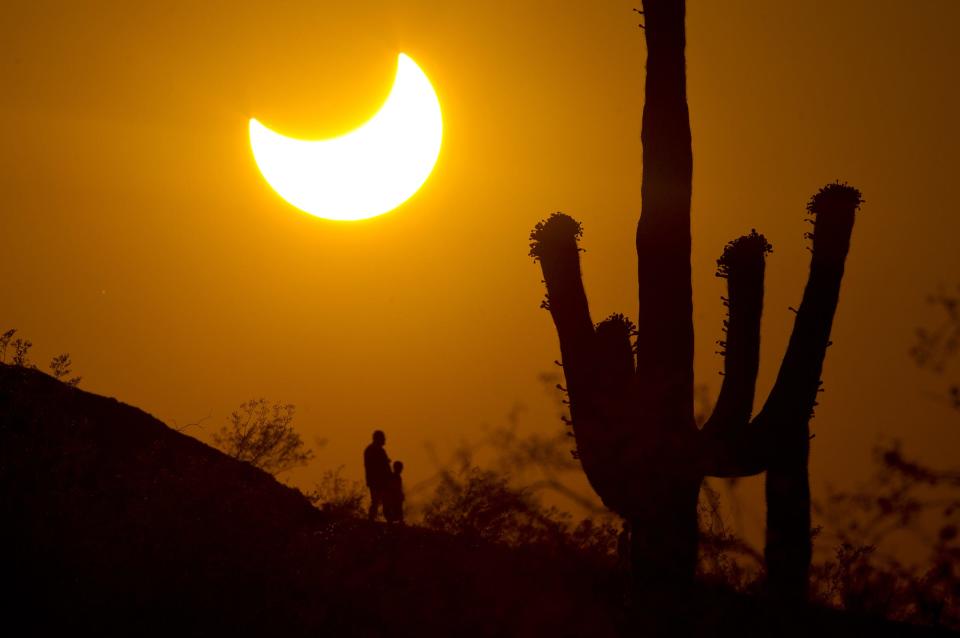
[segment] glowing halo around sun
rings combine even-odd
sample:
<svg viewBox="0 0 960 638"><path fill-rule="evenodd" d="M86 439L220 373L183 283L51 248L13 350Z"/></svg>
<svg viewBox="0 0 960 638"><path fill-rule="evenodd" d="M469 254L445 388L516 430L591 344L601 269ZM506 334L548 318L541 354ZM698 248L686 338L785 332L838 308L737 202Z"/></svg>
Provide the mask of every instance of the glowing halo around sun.
<svg viewBox="0 0 960 638"><path fill-rule="evenodd" d="M317 217L338 220L357 220L373 217L393 210L417 192L430 175L439 155L442 137L442 117L438 98L428 78L411 58L401 53L398 58L398 67L391 93L379 111L363 125L339 137L314 141L290 138L269 129L255 119L249 121L250 142L254 158L263 177L282 198L294 206Z"/></svg>

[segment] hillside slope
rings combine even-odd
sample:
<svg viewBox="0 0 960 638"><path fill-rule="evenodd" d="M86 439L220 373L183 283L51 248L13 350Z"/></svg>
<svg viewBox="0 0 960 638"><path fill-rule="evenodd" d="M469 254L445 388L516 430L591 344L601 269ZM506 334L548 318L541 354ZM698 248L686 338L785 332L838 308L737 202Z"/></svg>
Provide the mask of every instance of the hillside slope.
<svg viewBox="0 0 960 638"><path fill-rule="evenodd" d="M332 632L336 635L474 635L563 633L610 635L613 629L599 583L585 582L562 565L547 565L543 559L490 546L466 546L457 539L416 528L396 529L364 521L328 519L298 492L275 481L273 477L174 430L139 409L65 385L40 372L0 364L0 567L17 595L4 601L6 618L18 618L39 633L62 628L89 628L126 633L217 635L235 633L288 636Z"/></svg>
<svg viewBox="0 0 960 638"><path fill-rule="evenodd" d="M619 576L569 556L554 556L472 542L416 527L396 528L360 520L331 518L312 507L300 493L275 481L271 476L172 429L135 407L67 386L38 371L0 365L0 568L8 594L0 597L3 622L19 636L81 631L98 635L261 636L579 636L650 635L625 629ZM785 615L759 601L716 590L683 602L684 628L671 627L670 635L806 636L927 635L931 633L822 610Z"/></svg>

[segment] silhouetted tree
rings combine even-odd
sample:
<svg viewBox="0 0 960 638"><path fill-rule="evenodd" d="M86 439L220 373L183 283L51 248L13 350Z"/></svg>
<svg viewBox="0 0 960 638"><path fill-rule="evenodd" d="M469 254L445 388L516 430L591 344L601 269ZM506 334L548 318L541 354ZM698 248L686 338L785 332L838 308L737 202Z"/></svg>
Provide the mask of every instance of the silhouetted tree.
<svg viewBox="0 0 960 638"><path fill-rule="evenodd" d="M246 401L230 415L229 423L213 436L214 443L227 454L239 460L247 462L274 475L308 463L313 457L313 452L307 449L300 436L292 426L295 408L292 404L268 403L264 398Z"/></svg>
<svg viewBox="0 0 960 638"><path fill-rule="evenodd" d="M767 530L765 554L769 589L781 597L800 600L806 596L811 551L808 474L809 427L856 210L862 201L858 190L839 183L822 188L807 205L814 224L810 273L788 347L773 389L762 410L751 420L758 363L765 260L771 245L756 231L729 243L718 262L718 276L727 279L729 316L725 324L725 376L714 411L701 430L695 425L694 404L690 210L692 179L692 151L685 77L685 2L681 0L643 0L647 57L646 89L642 128L643 157L642 206L637 231L639 318L637 326L618 313L594 326L581 279L578 242L583 232L579 223L561 212L538 224L531 234L531 255L540 263L548 292L543 305L551 312L558 334L578 457L589 480L605 505L631 522L631 555L637 583L651 590L689 586L696 568L698 539L697 501L704 475L726 477L752 475L766 470Z"/></svg>

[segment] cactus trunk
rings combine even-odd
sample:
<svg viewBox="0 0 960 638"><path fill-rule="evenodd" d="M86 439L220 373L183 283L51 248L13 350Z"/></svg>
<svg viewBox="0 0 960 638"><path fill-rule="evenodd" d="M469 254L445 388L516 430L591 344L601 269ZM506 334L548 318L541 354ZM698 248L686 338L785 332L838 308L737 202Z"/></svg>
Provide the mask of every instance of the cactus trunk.
<svg viewBox="0 0 960 638"><path fill-rule="evenodd" d="M672 479L652 484L650 489L637 492L638 501L644 501L644 507L638 507L629 519L631 532L631 564L635 584L641 591L664 590L673 593L690 588L696 570L699 532L697 506L700 487L700 480L679 481Z"/></svg>
<svg viewBox="0 0 960 638"><path fill-rule="evenodd" d="M648 50L641 138L643 150L642 205L636 234L639 309L636 336L637 357L633 399L640 417L633 427L645 429L651 454L642 455L641 482L628 499L633 539L632 554L635 574L651 584L689 585L696 563L698 537L696 506L702 475L689 456L696 431L693 401L693 344L690 217L692 186L692 154L690 125L686 98L684 2L647 0L643 4Z"/></svg>

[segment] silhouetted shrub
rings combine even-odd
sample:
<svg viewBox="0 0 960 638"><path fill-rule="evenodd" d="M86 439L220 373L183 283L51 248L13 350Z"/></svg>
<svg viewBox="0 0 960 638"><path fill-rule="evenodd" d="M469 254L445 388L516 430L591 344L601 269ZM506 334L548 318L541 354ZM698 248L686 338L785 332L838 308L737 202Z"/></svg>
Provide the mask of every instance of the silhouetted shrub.
<svg viewBox="0 0 960 638"><path fill-rule="evenodd" d="M617 551L618 530L608 521L587 518L574 525L571 515L556 508L543 506L532 490L511 486L508 476L469 465L456 473L445 474L431 499L423 509L423 523L431 528L465 538L501 544L506 546L534 548L542 552L552 553L560 551L577 553L584 558L612 563Z"/></svg>
<svg viewBox="0 0 960 638"><path fill-rule="evenodd" d="M535 500L524 490L510 486L507 478L492 471L469 466L456 475L450 474L443 477L432 499L424 508L424 521L427 526L456 535L477 537L481 539L515 546L543 542L543 536L557 533L558 523L544 516Z"/></svg>
<svg viewBox="0 0 960 638"><path fill-rule="evenodd" d="M876 614L895 620L960 629L960 537L960 471L934 469L904 456L897 442L875 448L876 470L871 480L855 490L830 493L824 502L816 504L816 510L828 525L828 532L838 543L834 558L814 567L812 582L814 595L821 601L846 610ZM896 534L917 537L930 554L924 564L909 564L883 550Z"/></svg>
<svg viewBox="0 0 960 638"><path fill-rule="evenodd" d="M699 581L726 586L737 591L749 591L760 582L763 569L763 557L757 550L729 530L721 514L720 495L706 480L701 489L698 511L700 526L700 540L697 571Z"/></svg>
<svg viewBox="0 0 960 638"><path fill-rule="evenodd" d="M858 546L848 543L842 543L836 548L834 559L814 565L812 581L814 597L821 602L844 610L906 620L901 610L908 605L910 575L895 562L880 563L875 546L863 545Z"/></svg>
<svg viewBox="0 0 960 638"><path fill-rule="evenodd" d="M299 434L291 427L296 407L290 404L268 403L263 397L245 402L230 416L229 423L213 436L214 443L229 456L251 464L275 475L301 465L306 465L313 457L313 452L307 449Z"/></svg>
<svg viewBox="0 0 960 638"><path fill-rule="evenodd" d="M342 477L343 465L333 470L326 470L313 490L305 494L311 503L325 512L338 517L359 517L362 513L366 490L359 482L346 479Z"/></svg>
<svg viewBox="0 0 960 638"><path fill-rule="evenodd" d="M21 338L14 339L17 329L10 329L0 335L0 363L5 363L8 350L12 344L13 350L10 363L15 366L37 369L37 367L28 357L33 344L30 340ZM68 353L63 353L52 358L49 364L53 377L75 388L82 379L78 376L66 379L71 372L72 362Z"/></svg>

